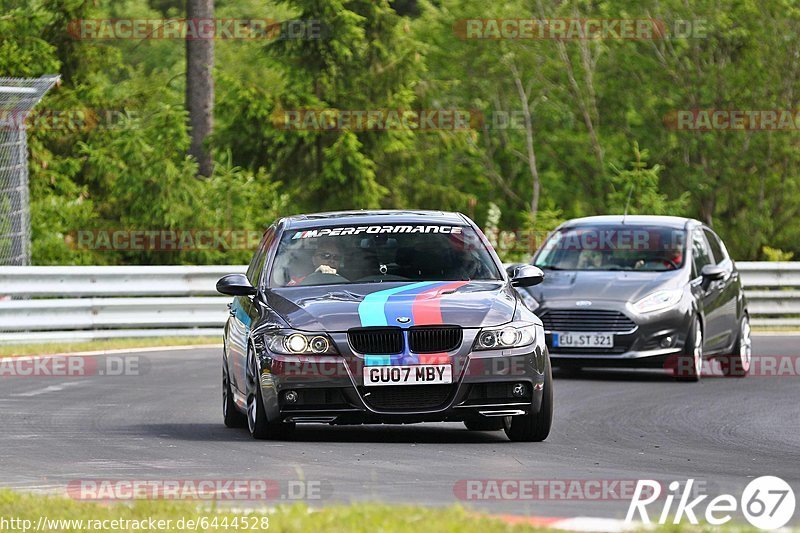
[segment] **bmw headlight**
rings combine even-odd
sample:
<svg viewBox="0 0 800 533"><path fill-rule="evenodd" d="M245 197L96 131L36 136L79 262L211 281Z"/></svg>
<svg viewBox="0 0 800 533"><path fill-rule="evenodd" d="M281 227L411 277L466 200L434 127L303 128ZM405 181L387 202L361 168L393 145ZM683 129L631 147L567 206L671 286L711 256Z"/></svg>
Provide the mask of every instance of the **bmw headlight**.
<svg viewBox="0 0 800 533"><path fill-rule="evenodd" d="M274 333L268 333L264 335L264 340L268 349L274 353L289 355L333 355L337 353L332 341L326 334L311 334L292 331L281 331Z"/></svg>
<svg viewBox="0 0 800 533"><path fill-rule="evenodd" d="M480 331L475 342L474 350L492 350L512 348L528 346L536 342L536 325L531 323L515 322L507 325L495 328L485 328Z"/></svg>
<svg viewBox="0 0 800 533"><path fill-rule="evenodd" d="M631 308L638 313L643 314L664 310L674 306L679 303L683 295L683 289L672 289L668 290L661 290L654 292L630 305Z"/></svg>

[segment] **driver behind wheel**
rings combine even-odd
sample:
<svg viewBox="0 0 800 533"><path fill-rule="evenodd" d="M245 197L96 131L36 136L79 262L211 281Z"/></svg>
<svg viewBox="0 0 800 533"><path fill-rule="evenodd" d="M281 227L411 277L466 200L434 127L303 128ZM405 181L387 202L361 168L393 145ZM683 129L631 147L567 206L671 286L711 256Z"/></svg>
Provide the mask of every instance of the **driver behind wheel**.
<svg viewBox="0 0 800 533"><path fill-rule="evenodd" d="M341 251L337 243L332 241L322 241L312 257L313 266L317 268L313 271L329 274L337 274L337 270L340 268L341 260Z"/></svg>
<svg viewBox="0 0 800 533"><path fill-rule="evenodd" d="M286 284L289 286L296 285L300 283L309 275L316 273L337 275L341 265L342 253L337 242L333 240L325 240L320 242L311 259L314 270L309 274L298 276L292 276L290 281Z"/></svg>
<svg viewBox="0 0 800 533"><path fill-rule="evenodd" d="M662 261L662 263L667 269L672 270L676 269L683 263L682 250L678 249L675 249L667 251L666 256Z"/></svg>
<svg viewBox="0 0 800 533"><path fill-rule="evenodd" d="M634 269L642 269L646 268L651 269L655 268L659 270L674 270L680 267L683 262L682 249L668 249L663 251L661 257L647 260L643 259L638 260L634 266Z"/></svg>

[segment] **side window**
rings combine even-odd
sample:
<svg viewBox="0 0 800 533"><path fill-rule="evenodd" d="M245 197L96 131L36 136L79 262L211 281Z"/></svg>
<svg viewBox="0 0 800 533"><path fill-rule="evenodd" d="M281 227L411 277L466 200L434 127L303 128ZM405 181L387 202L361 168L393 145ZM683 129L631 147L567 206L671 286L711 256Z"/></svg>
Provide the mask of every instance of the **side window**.
<svg viewBox="0 0 800 533"><path fill-rule="evenodd" d="M253 258L249 266L246 274L248 279L253 286L256 286L259 281L260 275L263 270L268 253L269 247L272 241L274 234L274 227L270 227L265 233Z"/></svg>
<svg viewBox="0 0 800 533"><path fill-rule="evenodd" d="M724 251L720 241L718 237L711 231L707 228L703 228L703 232L710 247L717 265L721 263L728 257Z"/></svg>
<svg viewBox="0 0 800 533"><path fill-rule="evenodd" d="M694 277L699 276L703 267L713 262L705 239L702 232L698 229L693 231L692 244L693 268Z"/></svg>

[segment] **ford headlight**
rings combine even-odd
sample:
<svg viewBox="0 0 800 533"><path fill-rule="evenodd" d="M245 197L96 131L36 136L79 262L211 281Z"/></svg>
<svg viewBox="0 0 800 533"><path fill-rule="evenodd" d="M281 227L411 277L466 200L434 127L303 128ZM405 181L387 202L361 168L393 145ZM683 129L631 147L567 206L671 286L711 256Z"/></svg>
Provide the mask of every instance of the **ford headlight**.
<svg viewBox="0 0 800 533"><path fill-rule="evenodd" d="M289 355L335 355L337 352L331 339L326 334L311 334L292 331L282 331L274 333L268 333L264 335L265 344L270 351L274 353Z"/></svg>
<svg viewBox="0 0 800 533"><path fill-rule="evenodd" d="M638 313L643 314L664 310L674 306L679 303L683 295L683 289L672 289L668 290L661 290L654 292L630 305L632 309Z"/></svg>
<svg viewBox="0 0 800 533"><path fill-rule="evenodd" d="M529 323L518 322L495 328L485 328L480 331L475 342L474 350L493 350L522 347L534 344L537 338L536 325Z"/></svg>

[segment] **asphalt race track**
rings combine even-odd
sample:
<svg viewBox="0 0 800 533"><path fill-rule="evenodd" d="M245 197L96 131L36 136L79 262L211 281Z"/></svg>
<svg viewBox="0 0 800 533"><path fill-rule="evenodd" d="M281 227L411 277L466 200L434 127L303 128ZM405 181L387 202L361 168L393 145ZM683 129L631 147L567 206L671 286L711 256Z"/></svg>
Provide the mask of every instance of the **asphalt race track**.
<svg viewBox="0 0 800 533"><path fill-rule="evenodd" d="M502 432L469 432L460 424L393 426L301 426L291 442L253 441L245 430L224 428L221 418L219 349L126 354L124 358L136 358L140 375L95 375L66 377L0 377L0 484L17 489L61 493L73 482L88 479L130 480L271 479L283 486L295 479L317 484L310 505L366 500L433 505L461 504L494 513L547 516L594 516L623 518L630 499L552 495L542 500L528 497L497 499L497 493L477 492L493 499L464 499L465 480L546 480L550 484L578 480L695 479L712 497L727 492L738 498L750 478L775 474L789 482L800 500L800 378L796 375L736 378L710 377L697 384L679 383L658 373L642 371L592 371L570 379L556 374L554 429L545 443L511 444ZM755 356L800 355L800 336L755 336ZM280 497L247 505L270 506L289 495L283 488Z"/></svg>

